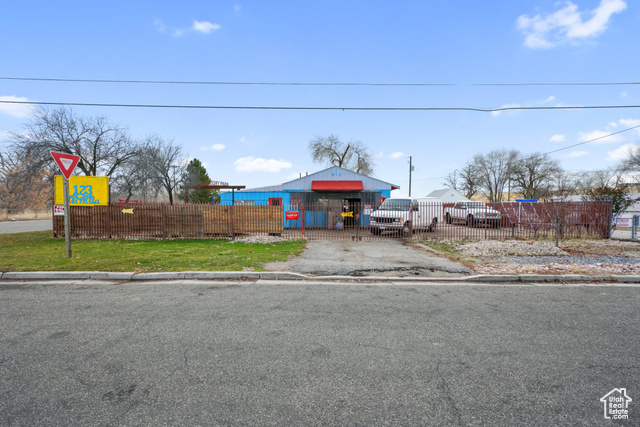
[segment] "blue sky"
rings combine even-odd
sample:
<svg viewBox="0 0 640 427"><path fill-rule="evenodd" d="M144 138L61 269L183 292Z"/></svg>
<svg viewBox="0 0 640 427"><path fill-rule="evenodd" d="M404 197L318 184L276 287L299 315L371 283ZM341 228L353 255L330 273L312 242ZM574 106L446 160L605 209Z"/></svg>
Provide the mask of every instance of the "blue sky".
<svg viewBox="0 0 640 427"><path fill-rule="evenodd" d="M397 1L266 1L121 2L51 1L4 2L0 19L0 77L34 77L80 79L271 82L455 83L447 87L241 86L149 85L45 82L0 80L0 99L94 103L247 106L352 107L459 107L627 105L640 105L640 86L469 86L473 83L575 82L638 82L640 35L640 7L630 0L528 0L460 1ZM375 156L375 177L408 189L408 155L414 158L412 193L419 196L442 187L442 177L459 167L475 154L501 148L546 152L640 124L639 109L524 111L497 114L472 112L195 110L74 107L77 114L103 115L129 128L131 135L141 138L154 133L183 144L189 156L203 160L212 179L250 187L277 184L325 167L310 160L307 142L317 136L338 135L342 140L361 140ZM593 170L615 165L640 139L640 132L634 131L553 154L568 171ZM0 141L8 131L20 131L29 118L29 106L0 105Z"/></svg>

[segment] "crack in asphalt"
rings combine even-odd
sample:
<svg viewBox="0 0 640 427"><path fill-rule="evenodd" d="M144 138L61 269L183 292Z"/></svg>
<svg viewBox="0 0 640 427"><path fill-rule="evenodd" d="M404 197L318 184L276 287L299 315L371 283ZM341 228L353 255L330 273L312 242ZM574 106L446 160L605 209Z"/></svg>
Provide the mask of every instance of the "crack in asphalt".
<svg viewBox="0 0 640 427"><path fill-rule="evenodd" d="M460 410L457 406L455 401L452 396L451 391L447 382L440 370L440 364L438 361L436 364L436 372L441 383L440 385L444 392L447 400L452 409L452 411L455 416L457 420L459 425L465 425L462 418L462 414Z"/></svg>

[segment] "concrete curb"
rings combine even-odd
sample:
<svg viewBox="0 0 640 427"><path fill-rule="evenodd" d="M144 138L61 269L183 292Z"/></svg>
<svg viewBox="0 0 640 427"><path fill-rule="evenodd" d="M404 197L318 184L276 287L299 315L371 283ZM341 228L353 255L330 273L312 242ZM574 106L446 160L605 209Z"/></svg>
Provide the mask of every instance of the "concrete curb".
<svg viewBox="0 0 640 427"><path fill-rule="evenodd" d="M131 281L176 280L252 280L323 281L338 281L355 282L368 281L391 282L476 282L483 283L494 282L503 283L524 282L528 283L553 282L601 282L640 283L640 275L581 275L577 274L555 275L524 274L518 275L479 275L455 277L415 277L361 276L311 276L290 272L252 272L240 271L236 272L212 271L163 272L151 273L80 271L36 271L34 272L0 272L0 281L17 280L108 280Z"/></svg>
<svg viewBox="0 0 640 427"><path fill-rule="evenodd" d="M131 280L133 273L125 272L112 272L90 271L37 271L33 272L6 272L1 275L0 280L89 280L93 279L98 280Z"/></svg>
<svg viewBox="0 0 640 427"><path fill-rule="evenodd" d="M305 280L310 278L303 274L288 272L249 272L245 271L239 272L228 271L230 272L220 271L215 271L211 272L201 271L189 272L185 272L185 279L200 279L205 280L228 279L254 279L261 280L259 279L268 280Z"/></svg>

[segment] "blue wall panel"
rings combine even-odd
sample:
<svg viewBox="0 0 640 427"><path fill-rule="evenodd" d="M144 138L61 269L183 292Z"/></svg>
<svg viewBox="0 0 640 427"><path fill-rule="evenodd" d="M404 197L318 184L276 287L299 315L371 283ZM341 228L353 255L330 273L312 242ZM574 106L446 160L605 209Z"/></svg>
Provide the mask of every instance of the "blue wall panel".
<svg viewBox="0 0 640 427"><path fill-rule="evenodd" d="M294 197L302 194L299 192L235 192L235 201L253 201L255 205L269 205L269 198L281 198L285 210L301 210L297 207L291 207L290 205L292 194ZM305 227L320 227L327 226L328 216L322 211L304 211L304 219ZM303 214L301 211L299 215L300 220L286 220L286 214L284 220L284 228L301 228ZM221 205L231 205L232 199L231 192L220 194ZM369 215L361 215L360 222L363 227L369 225ZM391 190L381 190L381 195L389 198L391 195Z"/></svg>

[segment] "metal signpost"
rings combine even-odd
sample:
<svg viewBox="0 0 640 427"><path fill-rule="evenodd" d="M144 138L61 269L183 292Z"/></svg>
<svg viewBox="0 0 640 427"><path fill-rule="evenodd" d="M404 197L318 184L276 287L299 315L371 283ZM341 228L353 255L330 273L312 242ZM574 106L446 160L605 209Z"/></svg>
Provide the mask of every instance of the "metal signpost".
<svg viewBox="0 0 640 427"><path fill-rule="evenodd" d="M65 235L66 255L67 259L72 257L71 244L70 216L69 199L69 179L73 171L80 159L80 156L72 155L64 153L54 152L52 150L51 154L59 167L64 177L63 187L64 197L64 223Z"/></svg>

